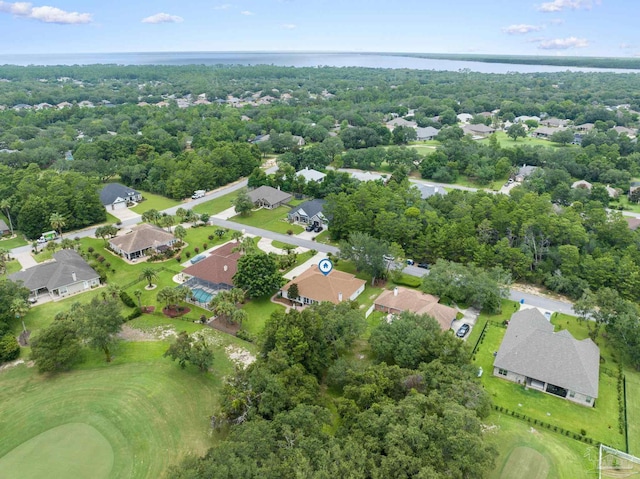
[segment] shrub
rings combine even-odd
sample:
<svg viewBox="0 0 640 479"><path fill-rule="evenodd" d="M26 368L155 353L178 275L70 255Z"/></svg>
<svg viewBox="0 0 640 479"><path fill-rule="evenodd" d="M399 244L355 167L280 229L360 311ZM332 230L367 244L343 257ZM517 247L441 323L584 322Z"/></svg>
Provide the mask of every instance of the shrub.
<svg viewBox="0 0 640 479"><path fill-rule="evenodd" d="M87 250L89 253L93 253L94 252L94 248L90 246L90 248L89 246Z"/></svg>
<svg viewBox="0 0 640 479"><path fill-rule="evenodd" d="M127 321L129 321L141 316L142 312L140 308L136 306L132 312L124 319Z"/></svg>
<svg viewBox="0 0 640 479"><path fill-rule="evenodd" d="M288 229L286 233L288 233L286 234L290 236L294 233L292 229Z"/></svg>
<svg viewBox="0 0 640 479"><path fill-rule="evenodd" d="M206 250L208 248L208 244L207 243L203 243L202 248L203 246L203 250Z"/></svg>
<svg viewBox="0 0 640 479"><path fill-rule="evenodd" d="M94 252L92 255L93 257L97 259L100 255L98 252Z"/></svg>
<svg viewBox="0 0 640 479"><path fill-rule="evenodd" d="M136 304L129 294L125 291L121 291L120 294L120 298L124 305L132 308L136 306Z"/></svg>
<svg viewBox="0 0 640 479"><path fill-rule="evenodd" d="M191 257L191 253L190 251L186 251L185 254L186 257L189 258Z"/></svg>
<svg viewBox="0 0 640 479"><path fill-rule="evenodd" d="M245 330L241 329L236 333L236 337L237 337L248 342L254 342L256 338L249 332Z"/></svg>
<svg viewBox="0 0 640 479"><path fill-rule="evenodd" d="M199 247L194 247L194 250L196 254L198 254L200 250Z"/></svg>
<svg viewBox="0 0 640 479"><path fill-rule="evenodd" d="M106 268L110 268L111 267L111 263L107 262L106 264L105 262L105 266Z"/></svg>
<svg viewBox="0 0 640 479"><path fill-rule="evenodd" d="M0 338L0 362L11 361L18 358L20 354L20 346L15 336L11 334L7 334Z"/></svg>
<svg viewBox="0 0 640 479"><path fill-rule="evenodd" d="M587 432L585 429L582 429L581 428L580 433L582 436L586 436Z"/></svg>
<svg viewBox="0 0 640 479"><path fill-rule="evenodd" d="M101 255L100 254L97 258L97 261L101 263L103 263L105 260L105 258Z"/></svg>
<svg viewBox="0 0 640 479"><path fill-rule="evenodd" d="M394 281L396 284L412 288L418 288L421 284L421 278L410 276L404 275Z"/></svg>
<svg viewBox="0 0 640 479"><path fill-rule="evenodd" d="M208 240L212 241L214 239L214 235L208 235Z"/></svg>
<svg viewBox="0 0 640 479"><path fill-rule="evenodd" d="M178 263L180 263L182 258L181 256L178 256L175 258Z"/></svg>

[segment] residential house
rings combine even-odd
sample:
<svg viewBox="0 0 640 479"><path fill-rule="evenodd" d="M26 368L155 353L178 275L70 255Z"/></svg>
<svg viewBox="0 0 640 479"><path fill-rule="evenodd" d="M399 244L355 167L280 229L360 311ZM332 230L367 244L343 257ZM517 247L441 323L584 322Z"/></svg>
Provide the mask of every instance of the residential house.
<svg viewBox="0 0 640 479"><path fill-rule="evenodd" d="M188 280L182 285L191 289L197 302L207 305L213 296L219 291L232 289L234 287L233 278L237 271L237 264L241 254L239 251L233 251L238 244L234 242L229 242L210 252L208 256L183 270L182 275Z"/></svg>
<svg viewBox="0 0 640 479"><path fill-rule="evenodd" d="M104 186L100 192L100 200L107 210L110 211L126 208L129 202L138 202L142 200L142 194L131 188L119 183L109 183Z"/></svg>
<svg viewBox="0 0 640 479"><path fill-rule="evenodd" d="M409 121L403 118L394 118L386 123L387 128L391 130L392 130L396 127L401 126L405 127L416 128L418 124L414 121Z"/></svg>
<svg viewBox="0 0 640 479"><path fill-rule="evenodd" d="M377 311L393 314L398 314L402 312L407 311L420 315L427 315L435 319L439 324L443 332L451 329L453 321L455 320L458 312L455 308L440 304L438 297L415 290L402 287L396 287L392 290L384 290L374 301L374 306Z"/></svg>
<svg viewBox="0 0 640 479"><path fill-rule="evenodd" d="M637 230L640 225L640 218L639 218L624 216L624 218L628 224L629 229L633 231Z"/></svg>
<svg viewBox="0 0 640 479"><path fill-rule="evenodd" d="M576 131L583 132L588 132L594 129L595 125L592 123L585 123L583 124L577 125L574 127Z"/></svg>
<svg viewBox="0 0 640 479"><path fill-rule="evenodd" d="M505 335L494 361L494 375L525 386L529 388L555 395L585 406L593 407L598 396L600 356L599 348L591 339L577 340L566 330L554 333L554 327L537 309L533 308L520 311L512 315Z"/></svg>
<svg viewBox="0 0 640 479"><path fill-rule="evenodd" d="M21 282L30 292L31 297L35 299L46 294L55 299L90 289L101 284L99 275L75 250L65 249L53 254L53 261L45 262L19 272L9 275L8 279L14 282Z"/></svg>
<svg viewBox="0 0 640 479"><path fill-rule="evenodd" d="M544 126L557 128L564 127L568 124L569 120L554 118L548 118L541 121L540 120L540 124Z"/></svg>
<svg viewBox="0 0 640 479"><path fill-rule="evenodd" d="M520 167L515 177L515 181L520 182L522 182L534 172L539 167L535 166L529 165L524 164L522 167Z"/></svg>
<svg viewBox="0 0 640 479"><path fill-rule="evenodd" d="M473 115L472 115L468 113L461 113L457 115L456 115L459 122L462 123L468 123L473 119Z"/></svg>
<svg viewBox="0 0 640 479"><path fill-rule="evenodd" d="M285 285L280 291L282 297L299 303L305 305L327 301L337 304L346 300L355 300L364 290L366 282L364 280L358 279L354 275L333 269L329 274L325 275L319 270L317 265L312 265L311 267ZM298 298L288 298L288 291L293 283L297 284L299 296Z"/></svg>
<svg viewBox="0 0 640 479"><path fill-rule="evenodd" d="M296 135L292 135L292 138L297 146L303 146L307 143L306 142L302 136Z"/></svg>
<svg viewBox="0 0 640 479"><path fill-rule="evenodd" d="M268 186L261 186L248 192L249 197L255 206L271 209L276 208L287 203L292 199L292 195L275 188Z"/></svg>
<svg viewBox="0 0 640 479"><path fill-rule="evenodd" d="M417 138L418 141L425 141L434 140L438 134L439 130L433 127L429 126L429 127L422 128L420 127L416 128Z"/></svg>
<svg viewBox="0 0 640 479"><path fill-rule="evenodd" d="M365 182L370 181L376 181L380 180L384 182L387 180L386 176L380 175L381 174L365 171L353 170L355 171L349 171L350 175L355 179L359 181Z"/></svg>
<svg viewBox="0 0 640 479"><path fill-rule="evenodd" d="M629 191L628 197L630 201L634 201L633 196L634 196L633 193L638 190L640 189L640 182L636 182L631 182L630 186Z"/></svg>
<svg viewBox="0 0 640 479"><path fill-rule="evenodd" d="M616 198L619 196L620 192L618 189L614 188L607 184L605 188L610 198Z"/></svg>
<svg viewBox="0 0 640 479"><path fill-rule="evenodd" d="M616 126L612 129L614 130L619 134L626 134L629 138L633 138L632 139L636 137L636 130L622 126Z"/></svg>
<svg viewBox="0 0 640 479"><path fill-rule="evenodd" d="M483 124L467 124L462 127L462 129L465 134L469 134L473 136L483 136L481 137L487 136L495 132L494 128L487 126Z"/></svg>
<svg viewBox="0 0 640 479"><path fill-rule="evenodd" d="M537 122L539 124L541 120L540 117L536 116L529 116L523 115L515 118L514 121L516 123L524 123L527 121L532 120Z"/></svg>
<svg viewBox="0 0 640 479"><path fill-rule="evenodd" d="M270 140L270 134L266 134L262 135L256 135L251 141L250 139L250 143L255 144L257 144L265 142Z"/></svg>
<svg viewBox="0 0 640 479"><path fill-rule="evenodd" d="M163 229L147 223L143 223L136 226L132 227L130 231L123 235L115 237L109 240L109 248L129 260L134 260L143 257L150 253L159 253L167 250L178 240L175 236Z"/></svg>
<svg viewBox="0 0 640 479"><path fill-rule="evenodd" d="M585 180L580 180L573 183L572 182L571 188L574 189L580 188L584 189L591 190L593 186L592 184Z"/></svg>
<svg viewBox="0 0 640 479"><path fill-rule="evenodd" d="M306 182L314 181L318 182L322 182L327 175L323 173L314 169L310 169L309 167L305 167L305 168L297 172L296 175L304 178Z"/></svg>
<svg viewBox="0 0 640 479"><path fill-rule="evenodd" d="M11 233L11 231L9 227L4 220L0 219L0 235L7 235Z"/></svg>
<svg viewBox="0 0 640 479"><path fill-rule="evenodd" d="M542 126L533 131L532 136L536 137L537 138L548 139L555 133L563 130L563 128Z"/></svg>
<svg viewBox="0 0 640 479"><path fill-rule="evenodd" d="M60 103L59 103L56 105L58 109L71 108L73 105L70 103L65 101Z"/></svg>
<svg viewBox="0 0 640 479"><path fill-rule="evenodd" d="M305 202L294 208L288 213L288 219L291 221L311 225L327 225L327 219L323 213L323 208L326 202L321 199L314 199Z"/></svg>
<svg viewBox="0 0 640 479"><path fill-rule="evenodd" d="M445 188L437 185L432 185L421 183L414 183L413 187L419 190L422 199L426 199L431 197L437 194L444 195L448 194Z"/></svg>

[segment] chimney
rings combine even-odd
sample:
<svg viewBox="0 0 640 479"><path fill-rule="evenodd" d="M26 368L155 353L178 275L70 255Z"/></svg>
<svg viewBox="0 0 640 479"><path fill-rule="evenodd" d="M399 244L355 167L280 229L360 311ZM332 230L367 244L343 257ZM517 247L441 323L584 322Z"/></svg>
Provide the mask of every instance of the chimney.
<svg viewBox="0 0 640 479"><path fill-rule="evenodd" d="M338 295L338 301L341 302L342 302L343 298L342 292L339 292Z"/></svg>
<svg viewBox="0 0 640 479"><path fill-rule="evenodd" d="M228 266L226 265L225 264L223 268L225 272L228 270Z"/></svg>
<svg viewBox="0 0 640 479"><path fill-rule="evenodd" d="M72 272L71 275L72 277L72 281L75 282L77 281L77 277L75 272Z"/></svg>
<svg viewBox="0 0 640 479"><path fill-rule="evenodd" d="M393 293L395 297L396 296L398 295L398 287L394 287Z"/></svg>

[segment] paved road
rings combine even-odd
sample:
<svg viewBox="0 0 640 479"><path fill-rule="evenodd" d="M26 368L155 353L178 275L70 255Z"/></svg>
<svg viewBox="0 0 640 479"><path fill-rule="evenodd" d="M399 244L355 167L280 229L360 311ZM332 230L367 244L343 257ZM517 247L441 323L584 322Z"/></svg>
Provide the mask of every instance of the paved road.
<svg viewBox="0 0 640 479"><path fill-rule="evenodd" d="M226 220L210 217L210 223L217 226L241 231L266 238L315 250L319 252L336 254L340 251L337 247L320 243L313 241L274 232ZM571 303L556 300L545 297L522 292L512 289L510 299L520 302L523 298L527 304L551 310L575 315ZM173 216L178 208L191 209L196 206L247 186L247 179L222 187L200 199L191 200L174 207L162 211ZM417 277L421 277L428 272L416 266L408 266L403 270L406 274ZM70 233L66 236L83 238L95 235L95 228L88 228L83 230ZM137 217L122 222L122 227L130 227L141 222L141 218ZM21 253L27 253L31 252L31 246L22 246L11 251L14 256ZM469 190L474 189L455 185L448 185L438 184L443 186ZM277 167L269 168L266 173L274 172ZM437 184L430 181L429 184Z"/></svg>

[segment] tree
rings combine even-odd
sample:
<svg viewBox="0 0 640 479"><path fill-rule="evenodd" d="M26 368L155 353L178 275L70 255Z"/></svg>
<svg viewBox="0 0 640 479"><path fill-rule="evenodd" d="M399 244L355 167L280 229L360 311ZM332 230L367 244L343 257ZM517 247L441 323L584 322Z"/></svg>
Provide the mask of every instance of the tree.
<svg viewBox="0 0 640 479"><path fill-rule="evenodd" d="M67 370L80 359L80 353L81 349L80 342L76 329L72 323L68 320L59 320L53 322L49 327L41 331L31 342L31 359L35 361L39 372L54 372Z"/></svg>
<svg viewBox="0 0 640 479"><path fill-rule="evenodd" d="M9 333L0 337L0 363L14 360L18 358L20 354L20 346L16 338L13 334Z"/></svg>
<svg viewBox="0 0 640 479"><path fill-rule="evenodd" d="M235 212L242 216L246 216L250 214L254 206L247 192L243 190L238 193L237 197L233 201Z"/></svg>
<svg viewBox="0 0 640 479"><path fill-rule="evenodd" d="M253 251L240 257L238 261L237 271L233 278L233 285L244 290L247 296L252 298L259 297L272 293L283 285L283 280L281 274L279 273L277 264L273 257L260 251Z"/></svg>
<svg viewBox="0 0 640 479"><path fill-rule="evenodd" d="M140 278L141 280L145 280L148 282L148 286L150 289L153 285L152 283L153 279L157 278L157 271L154 269L150 267L146 267L141 271Z"/></svg>
<svg viewBox="0 0 640 479"><path fill-rule="evenodd" d="M136 297L138 301L138 306L140 310L142 310L141 297L143 293L141 290L137 289L133 292Z"/></svg>
<svg viewBox="0 0 640 479"><path fill-rule="evenodd" d="M233 288L229 290L222 291L215 296L214 297L209 304L209 306L215 316L223 318L230 324L241 324L246 318L246 311L239 309L237 305L244 300L244 292L239 288Z"/></svg>
<svg viewBox="0 0 640 479"><path fill-rule="evenodd" d="M287 291L287 296L292 302L296 301L299 297L300 296L298 286L296 283L292 283Z"/></svg>
<svg viewBox="0 0 640 479"><path fill-rule="evenodd" d="M105 246L107 242L107 238L111 238L115 237L118 233L118 228L113 225L104 225L96 228L95 233L95 237L104 239Z"/></svg>
<svg viewBox="0 0 640 479"><path fill-rule="evenodd" d="M10 308L11 313L18 319L22 320L23 328L26 332L26 328L24 322L24 318L30 309L30 304L23 298L14 298L11 303Z"/></svg>
<svg viewBox="0 0 640 479"><path fill-rule="evenodd" d="M144 212L143 213L141 217L142 221L155 224L158 225L162 217L161 213L157 210L155 209L151 209Z"/></svg>
<svg viewBox="0 0 640 479"><path fill-rule="evenodd" d="M341 242L340 249L340 257L349 260L353 261L358 271L363 271L371 275L371 284L374 285L376 279L381 278L387 273L388 258L390 257L390 247L387 242L373 237L367 233L354 232L349 235L348 241Z"/></svg>
<svg viewBox="0 0 640 479"><path fill-rule="evenodd" d="M94 297L91 302L81 307L79 332L81 336L91 348L103 351L107 362L111 362L111 349L117 342L116 334L120 332L125 319L121 315L120 305L118 300L111 298L101 301L98 297Z"/></svg>
<svg viewBox="0 0 640 479"><path fill-rule="evenodd" d="M62 229L67 225L67 221L64 216L56 212L55 212L50 215L49 220L50 224L53 229L57 231L62 239Z"/></svg>
<svg viewBox="0 0 640 479"><path fill-rule="evenodd" d="M519 123L515 123L511 125L510 125L507 130L506 132L507 136L511 137L514 141L517 141L517 138L520 137L525 138L526 136L526 131L524 125L523 125Z"/></svg>
<svg viewBox="0 0 640 479"><path fill-rule="evenodd" d="M177 225L172 234L182 242L186 236L187 232L185 228L181 225Z"/></svg>
<svg viewBox="0 0 640 479"><path fill-rule="evenodd" d="M574 133L570 130L559 130L561 131L554 132L549 138L550 141L563 145L566 145L572 143L574 139Z"/></svg>
<svg viewBox="0 0 640 479"><path fill-rule="evenodd" d="M0 201L0 210L6 215L9 222L11 233L13 236L14 232L13 225L11 215L11 205L10 200L6 198Z"/></svg>
<svg viewBox="0 0 640 479"><path fill-rule="evenodd" d="M173 216L169 215L162 215L160 219L159 224L161 227L166 228L168 232L171 232L171 227L175 224L175 220Z"/></svg>
<svg viewBox="0 0 640 479"><path fill-rule="evenodd" d="M191 363L195 366L202 372L207 372L213 361L213 354L202 336L197 339L189 336L186 331L182 331L164 354L164 357L170 357L172 360L177 361L181 368L185 368L187 363Z"/></svg>

